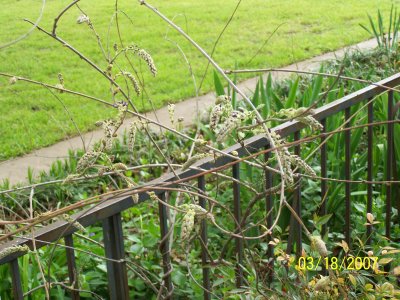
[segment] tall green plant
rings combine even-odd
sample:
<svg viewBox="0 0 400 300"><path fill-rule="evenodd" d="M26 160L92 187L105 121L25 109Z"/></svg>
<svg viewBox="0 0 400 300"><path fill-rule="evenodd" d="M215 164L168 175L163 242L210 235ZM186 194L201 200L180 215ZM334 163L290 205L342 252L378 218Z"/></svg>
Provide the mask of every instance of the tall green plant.
<svg viewBox="0 0 400 300"><path fill-rule="evenodd" d="M383 17L379 9L377 15L377 19L375 22L372 17L368 13L369 24L370 28L362 24L359 25L369 33L374 36L378 44L378 47L387 50L385 51L390 51L397 50L398 46L398 34L400 23L400 15L397 11L397 9L392 5L390 12L388 31L386 33Z"/></svg>

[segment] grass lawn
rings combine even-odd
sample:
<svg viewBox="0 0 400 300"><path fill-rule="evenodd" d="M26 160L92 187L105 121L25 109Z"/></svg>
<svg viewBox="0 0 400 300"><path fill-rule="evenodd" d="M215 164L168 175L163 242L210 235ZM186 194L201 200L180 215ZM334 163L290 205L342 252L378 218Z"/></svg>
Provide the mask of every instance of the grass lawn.
<svg viewBox="0 0 400 300"><path fill-rule="evenodd" d="M272 67L281 66L367 39L368 35L358 24L367 24L367 12L375 16L379 7L386 17L392 1L388 0L375 1L369 0L326 1L314 0L244 0L221 41L214 56L223 68L246 67ZM70 119L70 114L82 132L92 129L94 122L115 112L108 108L87 100L59 93L57 99L46 89L20 82L10 87L8 79L0 78L0 160L11 158L77 134L76 130ZM158 77L152 78L145 65L135 58L135 67L142 70L147 95L139 98L132 96L134 102L142 111L151 109L151 105L157 108L168 102L175 102L194 95L194 86L186 63L176 45L165 39L167 25L150 11L133 0L127 1L119 2L119 9L125 13L118 15L124 44L136 43L151 54L158 68ZM56 84L59 71L64 75L65 87L112 101L108 82L100 75L89 68L87 64L56 42L36 30L29 38L11 47L0 50L0 71ZM176 0L172 1L150 0L149 2L175 21L191 35L201 46L210 51L220 31L231 15L237 1L197 0ZM39 11L41 1L27 0L4 0L0 18L0 44L15 38L30 27L21 18L35 20ZM86 24L76 25L76 19L80 13L77 8L72 8L59 23L58 34L105 69L107 65L93 35ZM110 22L114 9L114 0L83 0L78 3L91 19L102 40L105 50L113 52L112 45L118 41L115 22ZM168 38L179 44L189 60L198 84L205 69L205 60L185 41L176 33L170 30ZM72 1L48 1L43 18L40 25L50 30L55 15ZM277 32L252 62L247 64L267 38L281 24ZM206 92L214 87L210 71L201 91ZM126 69L122 61L119 66ZM63 105L67 107L68 113L64 110Z"/></svg>

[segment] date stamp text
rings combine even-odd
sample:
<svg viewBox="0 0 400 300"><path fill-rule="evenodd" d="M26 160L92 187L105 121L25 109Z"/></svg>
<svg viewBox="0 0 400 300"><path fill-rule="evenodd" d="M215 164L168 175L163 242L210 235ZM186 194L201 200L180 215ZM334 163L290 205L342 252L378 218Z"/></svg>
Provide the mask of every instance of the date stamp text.
<svg viewBox="0 0 400 300"><path fill-rule="evenodd" d="M297 264L298 269L305 271L313 271L318 270L319 267L322 267L326 269L337 270L360 270L362 269L367 270L371 269L373 270L377 267L378 261L378 257L354 257L352 256L340 258L334 257L322 257L316 258L309 256L304 257L299 257Z"/></svg>

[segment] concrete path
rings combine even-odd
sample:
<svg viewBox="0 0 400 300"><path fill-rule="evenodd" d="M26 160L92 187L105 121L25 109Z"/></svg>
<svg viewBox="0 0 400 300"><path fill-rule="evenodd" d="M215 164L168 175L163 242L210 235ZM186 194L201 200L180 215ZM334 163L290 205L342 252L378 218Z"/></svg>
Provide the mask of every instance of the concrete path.
<svg viewBox="0 0 400 300"><path fill-rule="evenodd" d="M33 170L33 174L36 175L42 170L48 170L53 162L58 159L62 159L68 156L68 149L82 149L82 141L80 137L76 137L58 143L51 146L34 151L27 155L0 163L0 182L8 177L11 184L21 183L26 181L29 166ZM364 51L372 49L377 46L375 40L369 40L364 42L332 52L327 53L310 59L284 67L286 69L308 71L317 71L322 61L343 57L345 53L359 49ZM202 96L191 98L176 104L175 109L175 118L184 117L183 125L190 125L197 118L197 105L200 112L203 112L215 102L215 93L209 93ZM156 121L155 114L161 123L170 126L169 116L166 107L157 110L155 113L147 113L146 116ZM97 130L83 135L84 142L88 146L102 137L102 130ZM256 77L242 82L238 85L240 89L246 92L254 91L256 85L259 77ZM274 80L281 80L290 76L289 72L272 72L272 76ZM122 127L120 133L126 128Z"/></svg>

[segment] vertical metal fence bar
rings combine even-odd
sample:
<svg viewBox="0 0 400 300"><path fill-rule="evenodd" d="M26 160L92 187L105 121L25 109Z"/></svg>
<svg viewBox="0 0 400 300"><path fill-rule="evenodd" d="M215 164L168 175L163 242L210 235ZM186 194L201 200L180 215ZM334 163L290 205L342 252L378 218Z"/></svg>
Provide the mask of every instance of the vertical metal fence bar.
<svg viewBox="0 0 400 300"><path fill-rule="evenodd" d="M322 135L321 139L320 158L321 176L322 178L320 183L321 193L321 204L319 210L319 216L323 216L327 214L327 205L326 207L327 199L327 181L323 178L327 178L327 152L326 137ZM323 128L320 133L326 133L326 119L322 119L320 122ZM327 224L323 224L321 232L321 236L325 235L327 228ZM325 276L328 273L323 264L322 267L321 274Z"/></svg>
<svg viewBox="0 0 400 300"><path fill-rule="evenodd" d="M296 256L300 258L302 251L302 229L300 224L293 215L291 215L288 242L287 249L287 253L291 253L293 251L294 241L296 244ZM300 182L301 178L299 178L298 186L296 188L293 193L293 203L292 208L301 219L301 187ZM294 146L294 154L300 156L300 145ZM300 138L300 132L296 131L294 134L294 141L298 141Z"/></svg>
<svg viewBox="0 0 400 300"><path fill-rule="evenodd" d="M346 182L345 185L345 240L350 247L350 221L351 201L350 196L351 198L351 187L349 182ZM351 134L350 130L346 130L345 133L345 179L350 181L351 175ZM345 121L347 122L350 118L351 111L349 107L345 111ZM352 126L349 121L345 126L345 128Z"/></svg>
<svg viewBox="0 0 400 300"><path fill-rule="evenodd" d="M110 299L114 300L129 299L129 290L127 276L126 264L124 261L124 242L121 218L121 214L118 213L103 220L103 229L105 253L107 258L120 261L116 262L107 260L107 270Z"/></svg>
<svg viewBox="0 0 400 300"><path fill-rule="evenodd" d="M326 137L322 135L321 140L321 145L322 145L320 149L321 157L320 165L321 167L321 177L323 178L327 178L327 152ZM322 216L327 214L326 201L327 203L327 181L323 179L322 179L320 185L321 183L321 200L322 202L319 211L319 215ZM326 131L326 119L322 119L321 123L323 127L321 133L325 133ZM326 224L322 225L322 230L321 235L324 235L326 231Z"/></svg>
<svg viewBox="0 0 400 300"><path fill-rule="evenodd" d="M367 159L368 168L367 171L367 181L372 181L373 167L373 132L374 128L372 126L368 126L367 133L368 144ZM372 213L372 206L373 188L372 184L367 184L367 213ZM374 121L373 108L373 101L370 101L372 99L368 99L370 102L368 105L368 123L370 124ZM367 226L367 238L366 243L369 245L371 242L372 226Z"/></svg>
<svg viewBox="0 0 400 300"><path fill-rule="evenodd" d="M166 294L162 299L172 299L173 293L173 287L171 275L172 270L171 263L169 248L168 222L168 215L167 206L166 206L160 202L158 203L159 209L160 230L161 236L160 249L163 261L163 267L164 273L163 277L164 285L167 289ZM166 201L166 195L164 191L159 197L162 201Z"/></svg>
<svg viewBox="0 0 400 300"><path fill-rule="evenodd" d="M206 250L208 244L207 227L207 223L205 218L201 222L201 230L202 248L201 252L202 264L203 281L204 293L204 300L210 300L211 298L210 292L211 287L210 280L210 269L207 265L209 264L207 251ZM199 176L198 179L198 187L203 193L205 190L205 176ZM199 197L199 204L202 208L206 209L206 201L203 197Z"/></svg>
<svg viewBox="0 0 400 300"><path fill-rule="evenodd" d="M243 263L243 239L238 237L239 238L235 238L236 252L237 257L236 274L236 285L239 289L239 287L243 286L244 282L243 277L243 271L242 267ZM233 184L234 208L234 216L239 225L241 221L241 216L240 193L240 187L239 183L234 181ZM234 179L239 180L240 178L240 167L239 163L233 165L232 169L233 177ZM242 228L238 228L235 232L240 232Z"/></svg>
<svg viewBox="0 0 400 300"><path fill-rule="evenodd" d="M14 259L14 260L10 262L11 275L12 281L13 295L15 300L21 300L24 298L23 293L22 284L21 280L19 267L18 263L18 259Z"/></svg>
<svg viewBox="0 0 400 300"><path fill-rule="evenodd" d="M302 231L301 224L296 220L295 219L296 239L296 253L297 257L300 257L302 253ZM296 202L295 209L296 212L300 219L302 218L301 215L301 178L299 178L299 182L297 187L295 191L294 192L294 201ZM294 154L300 156L300 144L294 147ZM296 141L300 140L300 131L298 131L294 133L294 141ZM300 172L300 170L297 171Z"/></svg>
<svg viewBox="0 0 400 300"><path fill-rule="evenodd" d="M267 251L268 265L267 282L271 283L273 279L274 265L274 246L268 243L272 240L272 234L267 236L267 242L268 246ZM265 200L267 217L266 220L266 224L267 228L271 228L271 227L273 223L273 214L272 216L273 207L272 194L267 194ZM265 173L265 178L266 190L272 188L273 184L272 179L272 175L270 171L266 170ZM270 157L270 153L269 152L264 155L265 162L267 162Z"/></svg>
<svg viewBox="0 0 400 300"><path fill-rule="evenodd" d="M78 289L79 288L78 277L74 252L73 246L74 247L73 239L73 235L68 235L64 237L65 245L67 246L66 251L67 262L68 268L68 272L70 283L70 284L74 289ZM78 291L71 291L71 298L74 300L79 300L80 296Z"/></svg>
<svg viewBox="0 0 400 300"><path fill-rule="evenodd" d="M386 180L391 181L393 176L392 171L393 159L394 137L394 123L388 123L387 126L387 153ZM389 183L386 188L386 209L385 230L385 234L388 239L390 239L391 235L390 231L391 227L391 219L392 197L392 187ZM388 122L394 119L393 112L393 100L394 96L393 91L388 91Z"/></svg>

